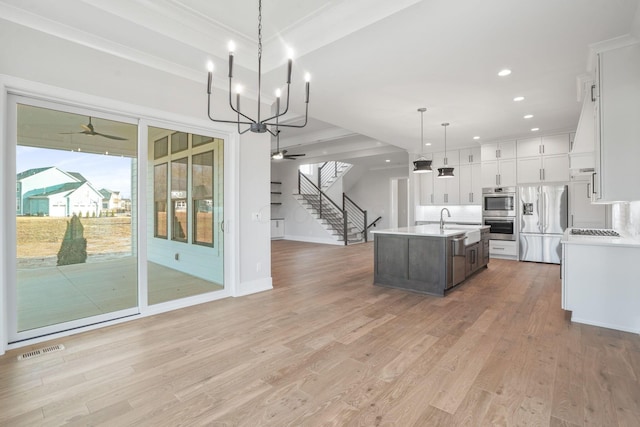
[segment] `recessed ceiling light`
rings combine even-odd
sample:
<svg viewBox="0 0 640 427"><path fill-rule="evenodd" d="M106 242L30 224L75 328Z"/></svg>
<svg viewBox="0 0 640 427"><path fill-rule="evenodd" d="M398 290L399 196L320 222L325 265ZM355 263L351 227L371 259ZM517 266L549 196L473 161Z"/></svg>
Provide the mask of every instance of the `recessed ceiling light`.
<svg viewBox="0 0 640 427"><path fill-rule="evenodd" d="M517 96L513 98L514 103L515 102L519 102L524 100L525 98L522 96Z"/></svg>
<svg viewBox="0 0 640 427"><path fill-rule="evenodd" d="M498 76L502 77L507 76L511 74L511 70L507 69L502 69L504 70L499 71Z"/></svg>
<svg viewBox="0 0 640 427"><path fill-rule="evenodd" d="M476 140L480 139L480 136L474 136L473 139Z"/></svg>
<svg viewBox="0 0 640 427"><path fill-rule="evenodd" d="M385 162L389 163L390 161L390 159L386 159Z"/></svg>
<svg viewBox="0 0 640 427"><path fill-rule="evenodd" d="M535 127L536 128L531 128L531 132L532 130L534 132L539 130L539 128Z"/></svg>
<svg viewBox="0 0 640 427"><path fill-rule="evenodd" d="M531 114L528 114L522 117L525 119L529 119L535 117Z"/></svg>
<svg viewBox="0 0 640 427"><path fill-rule="evenodd" d="M430 146L433 144L429 143L425 143L425 146Z"/></svg>

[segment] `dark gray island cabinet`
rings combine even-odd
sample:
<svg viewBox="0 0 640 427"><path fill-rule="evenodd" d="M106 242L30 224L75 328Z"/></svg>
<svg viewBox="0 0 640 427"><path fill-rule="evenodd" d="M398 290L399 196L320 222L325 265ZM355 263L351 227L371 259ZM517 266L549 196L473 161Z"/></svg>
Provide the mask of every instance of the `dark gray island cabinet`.
<svg viewBox="0 0 640 427"><path fill-rule="evenodd" d="M446 228L441 231L439 225L422 225L395 229L374 231L374 284L389 287L403 289L430 295L444 296L446 290L460 283L468 276L487 264L488 258L483 256L484 239L488 240L488 227L481 226L460 228ZM474 248L472 253L469 248Z"/></svg>

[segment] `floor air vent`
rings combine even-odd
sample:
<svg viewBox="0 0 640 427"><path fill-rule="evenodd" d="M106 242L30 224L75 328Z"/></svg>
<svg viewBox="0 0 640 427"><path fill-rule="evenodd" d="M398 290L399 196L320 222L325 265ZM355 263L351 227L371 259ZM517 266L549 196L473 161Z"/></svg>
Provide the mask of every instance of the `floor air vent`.
<svg viewBox="0 0 640 427"><path fill-rule="evenodd" d="M39 349L33 350L18 356L18 360L24 360L29 359L50 353L58 351L64 350L64 345L60 344L55 345Z"/></svg>

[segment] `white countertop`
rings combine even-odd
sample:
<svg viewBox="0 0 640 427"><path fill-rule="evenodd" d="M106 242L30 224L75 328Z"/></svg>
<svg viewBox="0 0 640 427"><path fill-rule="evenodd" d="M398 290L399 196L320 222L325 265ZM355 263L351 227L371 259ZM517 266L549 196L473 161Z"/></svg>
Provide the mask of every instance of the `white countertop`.
<svg viewBox="0 0 640 427"><path fill-rule="evenodd" d="M445 225L445 230L440 230L439 224L427 224L425 225L421 225L406 227L395 228L370 231L374 234L389 234L410 235L436 237L448 237L458 235L466 234L467 231L478 230L485 228L489 228L489 226L473 225Z"/></svg>
<svg viewBox="0 0 640 427"><path fill-rule="evenodd" d="M636 247L640 248L640 239L632 236L623 232L619 232L621 237L596 236L570 235L571 228L568 228L563 235L561 243L566 244L588 245L595 246L605 246L628 247Z"/></svg>

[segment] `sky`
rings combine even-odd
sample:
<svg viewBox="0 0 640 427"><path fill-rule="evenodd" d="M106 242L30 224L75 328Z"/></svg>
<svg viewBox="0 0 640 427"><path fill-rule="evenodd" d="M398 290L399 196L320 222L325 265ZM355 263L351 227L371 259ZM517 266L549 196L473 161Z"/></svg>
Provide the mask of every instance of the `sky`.
<svg viewBox="0 0 640 427"><path fill-rule="evenodd" d="M106 189L114 191L120 191L121 198L131 198L131 168L132 162L131 158L101 154L95 154L73 151L47 149L32 147L16 146L16 172L20 173L30 169L54 166L65 172L76 172L82 174L97 190Z"/></svg>

